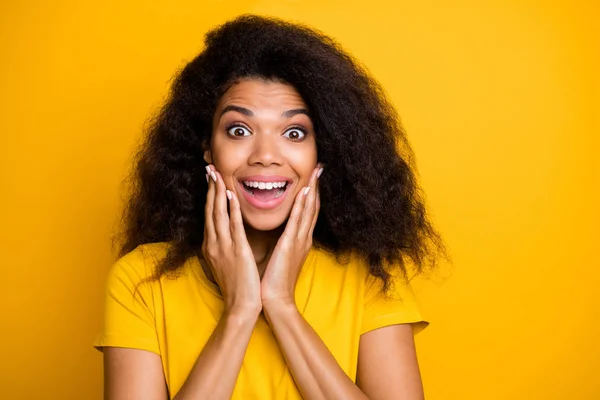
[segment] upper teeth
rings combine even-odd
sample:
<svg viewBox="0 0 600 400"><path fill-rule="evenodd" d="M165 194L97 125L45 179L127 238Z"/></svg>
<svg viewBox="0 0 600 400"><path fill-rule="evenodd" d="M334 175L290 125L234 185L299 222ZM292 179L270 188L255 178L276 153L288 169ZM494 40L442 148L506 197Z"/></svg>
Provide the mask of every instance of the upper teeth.
<svg viewBox="0 0 600 400"><path fill-rule="evenodd" d="M265 182L247 181L242 182L247 186L250 187L254 188L270 190L274 188L281 188L285 186L287 182L284 181L280 182Z"/></svg>

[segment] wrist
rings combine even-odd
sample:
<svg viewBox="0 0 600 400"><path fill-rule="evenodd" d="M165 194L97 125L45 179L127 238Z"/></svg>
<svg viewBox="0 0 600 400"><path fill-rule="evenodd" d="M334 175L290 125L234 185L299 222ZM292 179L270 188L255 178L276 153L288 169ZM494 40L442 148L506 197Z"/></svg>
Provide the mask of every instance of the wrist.
<svg viewBox="0 0 600 400"><path fill-rule="evenodd" d="M295 305L295 297L294 295L295 291L295 287L288 290L275 289L271 289L267 287L261 286L261 303L263 308L268 304L291 304Z"/></svg>
<svg viewBox="0 0 600 400"><path fill-rule="evenodd" d="M266 316L270 316L276 314L284 314L288 313L299 312L295 301L291 298L284 298L263 299L263 310Z"/></svg>
<svg viewBox="0 0 600 400"><path fill-rule="evenodd" d="M230 321L240 323L238 324L250 323L254 324L258 318L262 310L262 305L246 304L233 304L229 306L226 306L222 317Z"/></svg>
<svg viewBox="0 0 600 400"><path fill-rule="evenodd" d="M301 314L300 313L294 301L290 301L290 299L273 299L263 302L263 309L265 318L268 324L272 326L280 322L287 323L294 321L294 317Z"/></svg>
<svg viewBox="0 0 600 400"><path fill-rule="evenodd" d="M232 295L227 295L227 293L223 293L224 306L226 312L233 314L260 314L262 307L262 303L259 295L246 295L242 293L235 293Z"/></svg>

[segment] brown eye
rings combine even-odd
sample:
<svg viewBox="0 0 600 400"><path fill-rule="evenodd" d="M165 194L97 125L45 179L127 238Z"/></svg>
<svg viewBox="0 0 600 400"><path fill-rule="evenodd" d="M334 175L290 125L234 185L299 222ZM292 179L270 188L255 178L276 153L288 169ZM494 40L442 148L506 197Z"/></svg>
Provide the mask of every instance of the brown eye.
<svg viewBox="0 0 600 400"><path fill-rule="evenodd" d="M228 134L235 137L240 137L249 136L251 135L250 131L246 128L241 126L234 126L227 129Z"/></svg>
<svg viewBox="0 0 600 400"><path fill-rule="evenodd" d="M305 132L301 129L297 128L293 128L286 131L283 136L293 141L296 141L301 140L306 136Z"/></svg>

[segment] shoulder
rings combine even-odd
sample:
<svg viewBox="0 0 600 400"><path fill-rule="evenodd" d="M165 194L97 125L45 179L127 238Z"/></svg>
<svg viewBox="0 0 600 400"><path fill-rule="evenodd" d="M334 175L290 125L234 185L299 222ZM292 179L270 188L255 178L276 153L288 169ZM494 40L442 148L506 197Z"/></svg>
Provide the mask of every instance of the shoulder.
<svg viewBox="0 0 600 400"><path fill-rule="evenodd" d="M157 266L165 256L169 247L169 242L157 242L140 245L133 250L119 258L112 264L108 274L108 279L109 283L117 281L126 282L131 285L136 285L151 278L155 274Z"/></svg>
<svg viewBox="0 0 600 400"><path fill-rule="evenodd" d="M363 284L365 290L370 292L374 295L379 292L386 297L390 297L400 299L407 291L411 292L411 286L410 281L399 266L387 269L390 274L388 281L388 290L384 293L383 281L379 278L371 274L371 269L365 257L354 251L342 254L336 254L327 250L319 248L313 248L309 257L309 261L311 256L316 269L317 267L320 274L329 277L343 276L346 280L351 279Z"/></svg>
<svg viewBox="0 0 600 400"><path fill-rule="evenodd" d="M307 261L310 267L315 268L316 275L329 282L333 286L337 281L341 284L363 287L367 281L369 273L368 266L364 259L355 253L350 253L336 254L327 250L319 248L313 248Z"/></svg>
<svg viewBox="0 0 600 400"><path fill-rule="evenodd" d="M156 242L154 243L148 243L139 245L135 249L121 257L118 261L124 262L132 265L136 265L159 262L165 256L170 245L170 242Z"/></svg>

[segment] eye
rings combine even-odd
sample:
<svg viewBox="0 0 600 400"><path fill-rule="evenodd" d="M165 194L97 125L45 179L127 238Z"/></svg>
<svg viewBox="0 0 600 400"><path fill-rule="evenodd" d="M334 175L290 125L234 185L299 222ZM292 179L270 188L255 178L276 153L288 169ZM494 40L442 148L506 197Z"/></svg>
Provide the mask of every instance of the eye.
<svg viewBox="0 0 600 400"><path fill-rule="evenodd" d="M250 136L251 132L245 127L240 125L235 125L227 128L227 133L231 136L237 137L241 137Z"/></svg>
<svg viewBox="0 0 600 400"><path fill-rule="evenodd" d="M299 141L303 139L306 135L306 133L304 129L299 127L293 127L284 132L283 136L293 141Z"/></svg>

